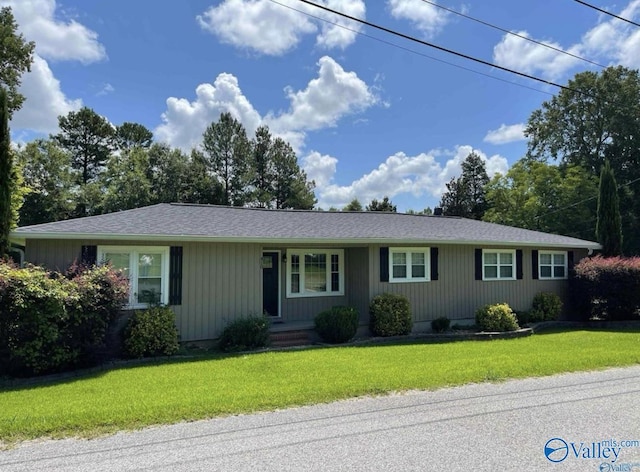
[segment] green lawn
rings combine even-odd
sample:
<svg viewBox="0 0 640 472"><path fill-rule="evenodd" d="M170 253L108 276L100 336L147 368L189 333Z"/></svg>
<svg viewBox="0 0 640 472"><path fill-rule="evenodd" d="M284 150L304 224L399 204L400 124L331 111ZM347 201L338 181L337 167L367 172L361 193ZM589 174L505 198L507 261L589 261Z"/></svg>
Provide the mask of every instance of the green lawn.
<svg viewBox="0 0 640 472"><path fill-rule="evenodd" d="M324 402L351 397L412 389L429 389L460 384L629 365L640 363L640 331L574 331L540 334L521 339L440 343L417 342L359 347L340 347L213 357L124 367L63 381L0 390L0 440L8 443L38 437L88 436L149 425L206 418L221 415Z"/></svg>

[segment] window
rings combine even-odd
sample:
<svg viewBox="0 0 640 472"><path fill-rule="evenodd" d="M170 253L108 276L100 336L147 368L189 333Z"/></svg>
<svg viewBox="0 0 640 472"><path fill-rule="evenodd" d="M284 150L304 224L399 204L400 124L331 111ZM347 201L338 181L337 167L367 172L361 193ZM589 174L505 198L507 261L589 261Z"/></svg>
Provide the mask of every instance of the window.
<svg viewBox="0 0 640 472"><path fill-rule="evenodd" d="M566 279L568 271L567 268L567 252L563 251L539 251L539 279Z"/></svg>
<svg viewBox="0 0 640 472"><path fill-rule="evenodd" d="M389 248L389 269L390 267L389 281L394 283L403 282L420 282L429 281L429 260L430 248Z"/></svg>
<svg viewBox="0 0 640 472"><path fill-rule="evenodd" d="M169 247L164 247L98 246L98 263L110 262L116 268L121 270L129 280L130 287L129 302L129 308L140 308L145 307L152 303L168 304L169 298Z"/></svg>
<svg viewBox="0 0 640 472"><path fill-rule="evenodd" d="M516 270L515 266L516 258L516 250L483 250L482 256L483 258L483 280L516 280Z"/></svg>
<svg viewBox="0 0 640 472"><path fill-rule="evenodd" d="M335 296L344 295L344 251L337 249L333 250L317 249L289 249L287 253L287 297L302 297Z"/></svg>

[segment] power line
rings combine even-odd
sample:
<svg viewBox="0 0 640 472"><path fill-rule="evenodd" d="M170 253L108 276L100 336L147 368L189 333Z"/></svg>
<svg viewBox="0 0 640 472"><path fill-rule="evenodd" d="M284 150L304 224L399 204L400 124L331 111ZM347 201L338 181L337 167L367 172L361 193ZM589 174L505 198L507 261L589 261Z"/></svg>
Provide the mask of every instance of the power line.
<svg viewBox="0 0 640 472"><path fill-rule="evenodd" d="M583 61L597 66L602 68L606 68L606 66L556 47L511 31L495 25L483 20L478 19L444 6L428 0L420 0L433 6L462 17L489 27L514 36L519 38L561 53Z"/></svg>
<svg viewBox="0 0 640 472"><path fill-rule="evenodd" d="M585 92L525 73L502 66L462 53L419 39L414 37L368 21L357 18L322 5L316 4L308 0L297 0L303 3L348 19L385 32L447 53L491 67L498 69L533 80L553 86L582 95L589 95Z"/></svg>
<svg viewBox="0 0 640 472"><path fill-rule="evenodd" d="M444 60L397 44L368 34L363 32L329 20L292 7L275 0L269 0L270 2L297 12L307 16L343 29L368 38L399 49L425 58L483 76L491 79L496 80L530 90L545 94L554 97L553 93L502 78Z"/></svg>
<svg viewBox="0 0 640 472"><path fill-rule="evenodd" d="M618 19L620 20L634 25L640 27L640 24L626 18L617 15L600 8L588 3L581 0L574 0L574 1L590 8Z"/></svg>

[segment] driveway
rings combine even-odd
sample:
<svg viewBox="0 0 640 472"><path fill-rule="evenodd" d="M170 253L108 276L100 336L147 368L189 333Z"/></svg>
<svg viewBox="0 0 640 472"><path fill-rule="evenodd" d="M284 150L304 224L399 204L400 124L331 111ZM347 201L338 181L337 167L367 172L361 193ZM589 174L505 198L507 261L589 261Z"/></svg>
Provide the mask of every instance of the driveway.
<svg viewBox="0 0 640 472"><path fill-rule="evenodd" d="M75 471L306 471L346 470L351 471L568 471L640 471L640 366L589 373L566 374L543 378L471 385L428 392L410 392L382 397L357 399L322 405L158 427L91 440L36 441L0 453L0 470L4 472L44 470Z"/></svg>

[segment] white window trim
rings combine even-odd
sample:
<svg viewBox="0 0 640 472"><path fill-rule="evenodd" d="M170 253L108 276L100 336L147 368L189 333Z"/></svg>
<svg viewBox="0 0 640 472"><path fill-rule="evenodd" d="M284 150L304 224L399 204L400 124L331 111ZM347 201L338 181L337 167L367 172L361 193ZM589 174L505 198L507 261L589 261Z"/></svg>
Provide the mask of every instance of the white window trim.
<svg viewBox="0 0 640 472"><path fill-rule="evenodd" d="M538 278L541 280L564 280L568 279L568 251L556 251L540 250L538 253ZM553 263L553 255L557 255L560 254L564 255L564 277L554 277L554 267L559 266ZM552 256L551 265L551 277L546 277L542 276L541 266L549 266L549 264L542 264L540 256L544 254Z"/></svg>
<svg viewBox="0 0 640 472"><path fill-rule="evenodd" d="M162 287L160 303L167 306L169 302L169 280L170 248L166 246L119 246L98 246L97 251L97 260L99 264L105 263L105 254L109 253L126 252L130 254L130 279L129 302L126 308L133 309L148 308L148 303L135 303L137 289L138 277L138 273L137 254L147 252L162 254L161 282ZM131 264L132 260L137 263Z"/></svg>
<svg viewBox="0 0 640 472"><path fill-rule="evenodd" d="M482 281L495 281L516 280L517 264L516 254L516 250L506 249L483 249L482 256ZM485 255L489 253L490 254L497 253L508 253L512 254L512 277L500 277L500 266L509 266L506 264L500 264L498 259L497 268L497 277L493 278L487 278L485 275L485 268L487 264L485 262ZM495 264L489 264L493 266Z"/></svg>
<svg viewBox="0 0 640 472"><path fill-rule="evenodd" d="M314 297L343 296L345 283L344 258L344 251L343 249L298 248L294 249L287 249L286 254L286 294L287 298L307 298ZM325 254L327 257L327 288L331 288L331 255L338 255L339 291L313 292L308 292L304 291L305 286L304 257L305 254ZM291 291L291 275L292 255L296 255L300 256L300 280L299 285L301 290L298 294Z"/></svg>
<svg viewBox="0 0 640 472"><path fill-rule="evenodd" d="M388 264L389 268L389 283L396 283L426 282L430 281L430 270L431 266L430 255L430 247L389 247L389 260ZM406 261L407 274L411 273L412 253L422 253L425 257L425 277L415 277L395 278L393 275L393 254L398 253L405 253L407 256Z"/></svg>

